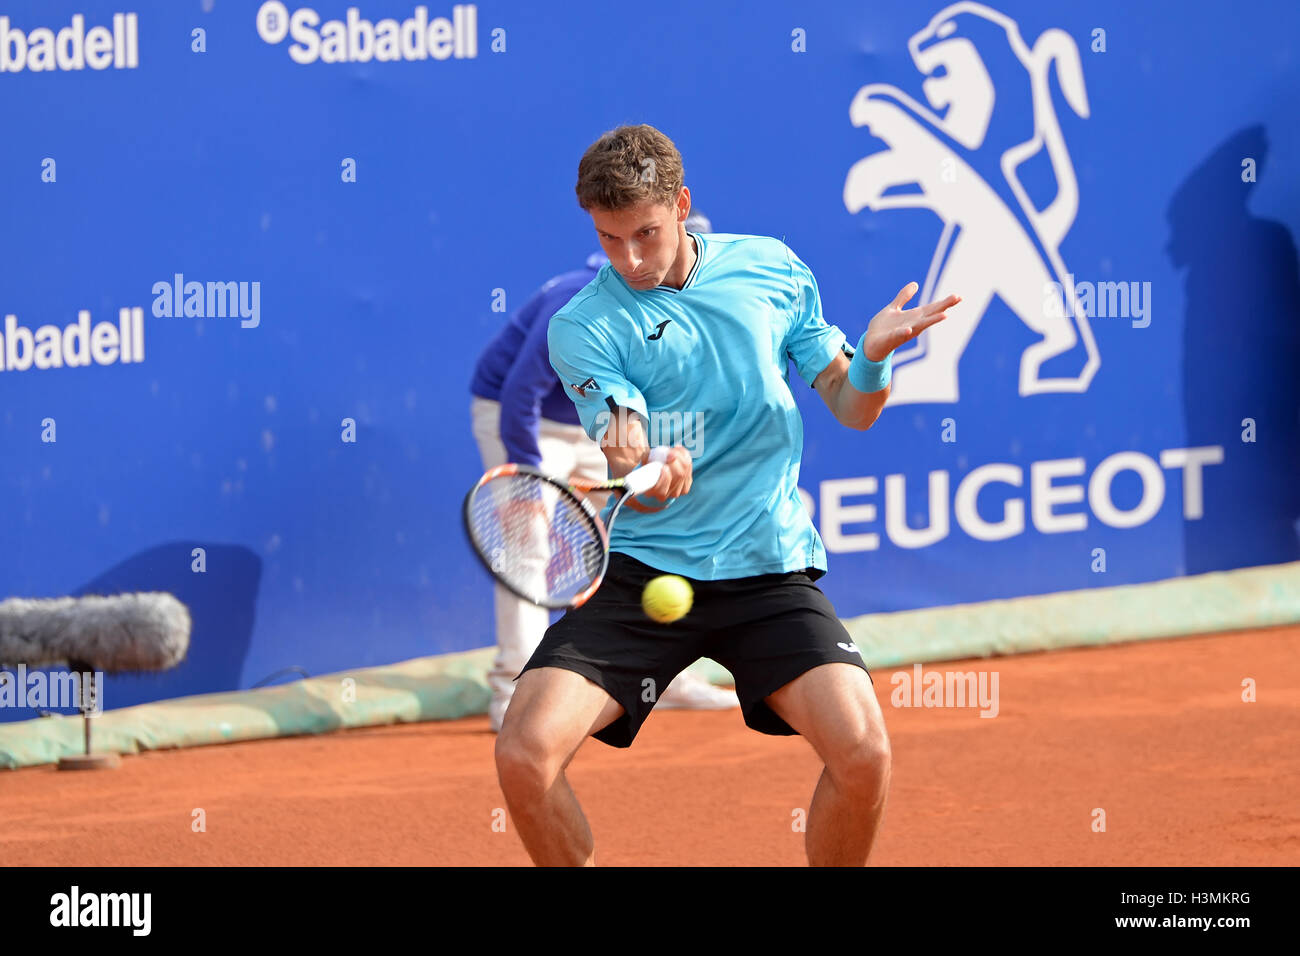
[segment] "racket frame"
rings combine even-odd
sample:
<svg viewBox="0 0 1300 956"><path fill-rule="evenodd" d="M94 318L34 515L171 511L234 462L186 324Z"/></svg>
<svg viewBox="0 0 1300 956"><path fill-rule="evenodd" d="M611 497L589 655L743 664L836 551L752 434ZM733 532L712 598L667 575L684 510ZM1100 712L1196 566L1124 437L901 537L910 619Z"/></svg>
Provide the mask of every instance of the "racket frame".
<svg viewBox="0 0 1300 956"><path fill-rule="evenodd" d="M466 495L462 514L465 530L475 555L493 578L513 594L536 605L550 609L576 608L582 606L598 589L607 571L610 552L608 530L596 510L585 497L578 495L575 491L622 491L611 513L611 522L627 496L624 478L600 482L581 479L566 482L529 466L507 463L488 470ZM597 533L602 555L600 571L588 587L565 602L548 601L540 602L518 589L496 571L474 535L472 519L472 504L481 488L494 479L520 474L530 475L547 483L572 500L577 502Z"/></svg>
<svg viewBox="0 0 1300 956"><path fill-rule="evenodd" d="M666 447L657 447L650 450L647 462L621 478L598 481L576 478L565 481L530 466L508 463L490 468L467 493L462 510L464 527L472 549L490 575L510 592L537 606L553 609L575 609L582 606L599 588L607 571L610 553L609 532L619 511L626 500L654 486L667 462L670 450ZM602 555L600 571L589 586L565 602L549 601L540 602L516 588L496 571L474 535L471 506L479 490L492 479L521 474L530 475L543 481L578 503L597 531ZM578 492L611 491L618 493L607 524L601 521L599 515L587 499Z"/></svg>

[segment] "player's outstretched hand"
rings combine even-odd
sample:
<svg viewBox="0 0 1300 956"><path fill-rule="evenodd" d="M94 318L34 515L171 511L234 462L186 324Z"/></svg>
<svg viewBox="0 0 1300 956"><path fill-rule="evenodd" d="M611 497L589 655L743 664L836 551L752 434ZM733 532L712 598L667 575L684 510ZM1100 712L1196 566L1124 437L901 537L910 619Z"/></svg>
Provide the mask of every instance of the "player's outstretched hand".
<svg viewBox="0 0 1300 956"><path fill-rule="evenodd" d="M642 496L664 501L684 495L689 492L692 482L693 469L691 455L684 446L674 446L670 450L663 472L658 483Z"/></svg>
<svg viewBox="0 0 1300 956"><path fill-rule="evenodd" d="M946 311L961 301L959 296L951 295L943 300L908 310L901 309L919 290L917 282L909 282L899 293L891 304L874 316L868 326L863 346L867 358L874 362L882 361L889 353L917 336L924 330L946 318Z"/></svg>

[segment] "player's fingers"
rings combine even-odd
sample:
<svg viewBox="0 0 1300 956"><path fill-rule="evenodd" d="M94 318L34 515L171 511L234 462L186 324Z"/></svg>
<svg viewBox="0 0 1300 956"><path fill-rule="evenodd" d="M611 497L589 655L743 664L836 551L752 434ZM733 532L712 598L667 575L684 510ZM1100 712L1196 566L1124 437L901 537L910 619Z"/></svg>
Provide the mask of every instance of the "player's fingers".
<svg viewBox="0 0 1300 956"><path fill-rule="evenodd" d="M913 297L919 289L919 285L914 281L904 286L891 304L892 307L901 309L903 305Z"/></svg>
<svg viewBox="0 0 1300 956"><path fill-rule="evenodd" d="M901 313L903 319L914 326L923 319L935 314L943 312L957 304L961 301L959 296L951 295L944 299L908 310Z"/></svg>
<svg viewBox="0 0 1300 956"><path fill-rule="evenodd" d="M947 297L940 301L930 303L923 308L923 314L931 314L945 311L957 304L961 301L960 297L954 294Z"/></svg>
<svg viewBox="0 0 1300 956"><path fill-rule="evenodd" d="M668 484L667 491L667 496L670 498L681 496L683 485L683 477L679 469L666 470L666 476Z"/></svg>
<svg viewBox="0 0 1300 956"><path fill-rule="evenodd" d="M644 493L644 496L653 498L660 501L665 501L671 497L672 477L669 471L665 469L659 480L651 489Z"/></svg>
<svg viewBox="0 0 1300 956"><path fill-rule="evenodd" d="M942 312L932 315L913 324L913 329L916 334L947 318L946 313Z"/></svg>
<svg viewBox="0 0 1300 956"><path fill-rule="evenodd" d="M670 451L658 481L645 495L664 501L680 496L689 485L684 480L690 473L690 460L684 449L674 448Z"/></svg>
<svg viewBox="0 0 1300 956"><path fill-rule="evenodd" d="M689 491L692 479L693 463L688 451L683 446L674 446L670 455L670 465L674 478L673 492L675 496L680 496L685 494Z"/></svg>

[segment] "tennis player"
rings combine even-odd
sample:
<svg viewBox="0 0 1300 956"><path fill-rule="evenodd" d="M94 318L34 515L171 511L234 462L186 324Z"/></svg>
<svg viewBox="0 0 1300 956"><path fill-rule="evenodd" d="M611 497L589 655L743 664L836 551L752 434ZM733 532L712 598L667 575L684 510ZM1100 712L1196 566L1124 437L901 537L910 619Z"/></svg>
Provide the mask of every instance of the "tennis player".
<svg viewBox="0 0 1300 956"><path fill-rule="evenodd" d="M471 425L485 470L509 462L527 465L562 478L576 477L599 481L607 479L608 464L598 445L584 432L566 386L558 381L549 361L547 334L550 317L591 281L608 260L602 253L592 253L582 268L551 278L517 310L480 354L471 382ZM517 596L498 583L494 593L497 651L486 678L491 692L488 714L491 731L498 732L516 686L514 680L539 644L549 623L549 612ZM739 706L735 692L714 687L693 674L683 673L659 696L659 707L690 709L727 709ZM699 211L692 211L685 228L702 232L711 231L711 224Z"/></svg>
<svg viewBox="0 0 1300 956"><path fill-rule="evenodd" d="M872 683L856 647L816 582L826 571L826 552L797 492L803 425L787 380L790 361L844 426L864 431L876 421L888 397L891 353L945 316L957 297L910 310L902 309L918 288L911 282L869 324L854 349L838 327L826 323L813 273L781 240L758 236L688 233L683 225L692 205L679 153L670 139L650 125L620 127L601 136L580 159L576 191L579 203L590 215L609 262L549 323L550 362L568 389L587 434L598 441L615 477L647 461L652 438L672 449L663 477L647 495L664 505L623 512L611 533L609 570L597 594L551 626L520 677L495 748L499 781L524 846L538 865L595 865L593 837L563 771L588 735L615 747L629 747L655 704L656 691L699 657L712 657L733 673L745 723L759 733L805 736L825 765L809 808L805 848L811 865L864 865L883 811L890 779L891 748ZM694 584L694 607L673 624L655 624L639 608L646 582L662 573L680 574ZM671 431L688 421L698 429L689 449Z"/></svg>

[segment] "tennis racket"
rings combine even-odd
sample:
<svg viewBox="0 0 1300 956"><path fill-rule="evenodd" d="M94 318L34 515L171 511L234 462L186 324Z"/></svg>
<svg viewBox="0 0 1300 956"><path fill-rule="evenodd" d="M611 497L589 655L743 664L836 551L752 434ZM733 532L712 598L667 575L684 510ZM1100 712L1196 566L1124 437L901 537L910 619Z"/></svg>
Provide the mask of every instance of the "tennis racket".
<svg viewBox="0 0 1300 956"><path fill-rule="evenodd" d="M463 514L466 531L473 549L489 572L511 592L539 606L555 609L580 607L595 593L604 577L609 561L609 532L625 500L653 488L658 482L670 449L661 446L652 450L649 461L620 479L601 481L559 479L527 466L506 464L488 470L466 496ZM577 492L611 491L617 495L608 523L602 523L595 508Z"/></svg>

